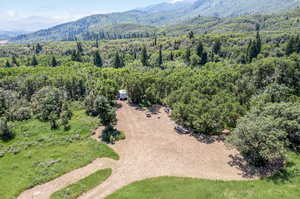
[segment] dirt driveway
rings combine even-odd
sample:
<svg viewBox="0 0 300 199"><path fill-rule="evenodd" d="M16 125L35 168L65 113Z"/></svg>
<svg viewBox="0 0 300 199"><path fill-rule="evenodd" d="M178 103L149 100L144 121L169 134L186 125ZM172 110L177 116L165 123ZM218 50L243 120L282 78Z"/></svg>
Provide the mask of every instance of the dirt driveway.
<svg viewBox="0 0 300 199"><path fill-rule="evenodd" d="M165 176L189 177L210 179L233 180L243 180L240 170L227 164L232 160L229 156L236 153L227 149L222 142L216 142L209 144L205 144L198 141L193 137L189 135L180 135L175 132L174 127L174 122L171 121L166 113L161 109L159 115L154 115L150 118L146 118L145 111L137 109L124 102L119 102L121 107L117 110L118 123L117 128L126 133L126 140L120 142L112 146L120 156L120 160L116 162L110 162L109 165L113 170L112 175L102 184L90 191L82 195L79 199L100 199L129 184L136 181L154 177ZM18 199L48 199L52 193L69 184L77 181L68 179L68 174L60 177L60 186L55 186L55 180L26 191ZM87 171L83 168L72 172L72 177L84 173L91 173L91 171ZM97 160L91 164L95 164L86 166L94 168L101 164L101 160ZM101 128L98 129L97 135L101 133ZM34 193L41 193L36 198ZM66 183L61 185L65 177ZM43 190L47 190L47 194L43 194ZM99 168L104 166L98 166Z"/></svg>
<svg viewBox="0 0 300 199"><path fill-rule="evenodd" d="M138 110L124 102L120 102L122 107L117 111L118 121L118 129L126 133L126 140L120 142L113 146L121 158L114 167L112 176L102 184L80 197L80 199L97 199L102 198L112 193L118 189L135 181L153 177L166 176L175 176L212 179L233 180L242 180L239 169L229 166L230 159L229 156L235 152L227 150L223 143L217 142L210 144L201 143L189 135L180 135L175 132L174 127L174 122L171 121L166 113L161 109L159 115L155 115L150 118L146 118L145 111Z"/></svg>

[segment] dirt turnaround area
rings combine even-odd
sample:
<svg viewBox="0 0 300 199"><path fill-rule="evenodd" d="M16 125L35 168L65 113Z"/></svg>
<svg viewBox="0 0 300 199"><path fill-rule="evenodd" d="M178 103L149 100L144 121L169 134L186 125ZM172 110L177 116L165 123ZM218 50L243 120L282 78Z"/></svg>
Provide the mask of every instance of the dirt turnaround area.
<svg viewBox="0 0 300 199"><path fill-rule="evenodd" d="M79 197L79 199L100 199L129 184L136 181L154 177L165 176L190 177L197 178L229 180L240 180L244 179L243 172L236 167L230 165L232 158L229 157L237 152L226 149L223 143L217 141L210 143L206 143L200 142L192 136L188 135L180 135L175 132L174 127L175 125L161 107L158 114L153 114L150 119L145 116L146 111L130 105L126 102L119 102L120 106L117 111L118 123L117 128L126 133L126 140L117 143L111 147L120 155L120 160L116 161L105 159L98 159L85 167L73 171L45 184L37 186L22 193L17 199L48 199L52 193L73 183L89 175L97 170L105 168L113 168L112 174L105 182ZM102 128L99 128L94 138L96 138L100 135Z"/></svg>

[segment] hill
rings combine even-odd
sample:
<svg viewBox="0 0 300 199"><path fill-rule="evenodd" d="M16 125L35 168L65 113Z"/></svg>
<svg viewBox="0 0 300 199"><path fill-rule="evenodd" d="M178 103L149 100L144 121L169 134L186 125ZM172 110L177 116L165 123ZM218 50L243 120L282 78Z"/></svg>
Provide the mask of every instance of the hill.
<svg viewBox="0 0 300 199"><path fill-rule="evenodd" d="M47 29L38 31L34 33L19 36L12 39L13 42L25 43L26 42L55 41L73 40L77 37L83 39L93 39L97 38L102 39L112 39L125 37L124 34L120 35L115 35L114 29L120 30L119 32L123 33L122 28L126 27L126 31L136 35L148 36L157 31L157 28L153 27L149 29L149 26L164 27L169 27L167 32L185 32L181 29L186 29L188 25L193 25L196 32L204 32L213 28L221 32L236 29L249 30L249 24L241 25L239 21L248 20L255 20L252 15L249 19L246 17L230 19L233 17L237 17L241 15L252 14L256 14L255 18L261 14L267 14L281 12L292 8L296 8L300 4L300 0L267 0L263 1L255 0L186 0L175 3L164 3L151 6L145 8L132 10L125 12L106 14L93 15L71 22L63 24ZM128 24L148 25L144 30L139 26L138 30L136 25L128 26ZM239 23L237 28L229 26L228 24ZM112 25L114 28L106 28ZM122 24L121 26L117 28L118 24ZM200 23L204 26L199 27ZM252 26L250 23L250 30ZM96 36L95 33L99 34Z"/></svg>

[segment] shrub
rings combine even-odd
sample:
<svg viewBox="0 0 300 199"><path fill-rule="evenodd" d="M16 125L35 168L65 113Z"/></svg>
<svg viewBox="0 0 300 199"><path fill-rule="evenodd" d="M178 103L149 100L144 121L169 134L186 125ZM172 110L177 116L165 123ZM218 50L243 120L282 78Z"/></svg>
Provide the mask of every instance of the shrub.
<svg viewBox="0 0 300 199"><path fill-rule="evenodd" d="M55 118L59 118L59 115L61 111L62 105L62 101L63 101L61 93L58 89L49 87L45 87L40 90L33 96L32 101L33 113L37 115L38 119L42 121L47 121L52 120Z"/></svg>
<svg viewBox="0 0 300 199"><path fill-rule="evenodd" d="M11 139L13 137L13 133L12 132L9 128L7 122L7 120L3 118L1 118L0 121L0 139L4 140L5 141Z"/></svg>
<svg viewBox="0 0 300 199"><path fill-rule="evenodd" d="M13 116L14 120L21 121L27 120L31 118L31 109L28 107L22 107L18 109L17 108L16 112L14 112Z"/></svg>
<svg viewBox="0 0 300 199"><path fill-rule="evenodd" d="M124 140L126 137L124 133L115 129L113 126L108 126L107 129L106 127L102 133L102 136L101 137L102 141L113 144L117 141Z"/></svg>
<svg viewBox="0 0 300 199"><path fill-rule="evenodd" d="M268 165L280 162L284 164L286 149L289 145L295 148L300 144L300 138L299 134L300 130L300 104L284 103L271 103L264 106L259 106L251 109L251 111L244 117L240 119L234 132L229 138L229 143L235 147L244 155L249 158L250 162L256 165Z"/></svg>

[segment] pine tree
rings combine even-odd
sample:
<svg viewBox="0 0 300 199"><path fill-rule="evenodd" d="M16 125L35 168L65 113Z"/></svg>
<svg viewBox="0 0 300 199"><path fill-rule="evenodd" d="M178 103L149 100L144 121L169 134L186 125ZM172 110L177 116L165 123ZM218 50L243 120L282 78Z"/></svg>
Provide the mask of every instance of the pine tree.
<svg viewBox="0 0 300 199"><path fill-rule="evenodd" d="M208 60L208 56L207 52L204 51L202 54L201 61L200 60L200 65L205 65L206 64Z"/></svg>
<svg viewBox="0 0 300 199"><path fill-rule="evenodd" d="M193 31L190 31L188 34L188 38L191 39L195 38L194 37L194 35Z"/></svg>
<svg viewBox="0 0 300 199"><path fill-rule="evenodd" d="M38 64L38 62L35 55L33 55L31 62L31 64L29 65L33 66L37 66Z"/></svg>
<svg viewBox="0 0 300 199"><path fill-rule="evenodd" d="M96 48L99 48L99 40L97 38L95 45Z"/></svg>
<svg viewBox="0 0 300 199"><path fill-rule="evenodd" d="M171 51L168 57L169 62L170 61L174 61L174 56L173 51Z"/></svg>
<svg viewBox="0 0 300 199"><path fill-rule="evenodd" d="M190 61L191 52L190 47L188 47L185 52L184 59L185 63L189 65L191 60Z"/></svg>
<svg viewBox="0 0 300 199"><path fill-rule="evenodd" d="M59 64L58 63L55 57L53 55L51 61L51 66L54 67L55 67Z"/></svg>
<svg viewBox="0 0 300 199"><path fill-rule="evenodd" d="M82 44L81 42L77 42L77 54L81 54L80 55L83 53L83 49Z"/></svg>
<svg viewBox="0 0 300 199"><path fill-rule="evenodd" d="M141 62L143 66L148 66L148 56L146 46L143 46L143 48L141 54Z"/></svg>
<svg viewBox="0 0 300 199"><path fill-rule="evenodd" d="M4 66L7 68L10 68L11 66L10 62L7 60L6 61L6 62Z"/></svg>
<svg viewBox="0 0 300 199"><path fill-rule="evenodd" d="M43 48L42 47L38 42L35 48L35 53L38 54L42 51Z"/></svg>
<svg viewBox="0 0 300 199"><path fill-rule="evenodd" d="M221 51L221 47L222 45L220 40L216 40L214 43L213 48L212 50L214 54L219 54Z"/></svg>
<svg viewBox="0 0 300 199"><path fill-rule="evenodd" d="M253 41L251 40L248 46L247 51L247 59L249 63L252 62L253 59L256 58L257 58L258 52L257 46L257 42L255 41Z"/></svg>
<svg viewBox="0 0 300 199"><path fill-rule="evenodd" d="M94 54L94 58L93 62L94 60L94 65L98 67L102 67L103 66L103 62L100 54L99 51L96 51Z"/></svg>
<svg viewBox="0 0 300 199"><path fill-rule="evenodd" d="M113 62L113 66L116 68L119 68L124 67L124 63L123 58L118 54L120 53L116 52L114 58Z"/></svg>
<svg viewBox="0 0 300 199"><path fill-rule="evenodd" d="M72 61L81 62L82 62L81 53L77 52L79 51L73 50L72 52L71 59Z"/></svg>
<svg viewBox="0 0 300 199"><path fill-rule="evenodd" d="M256 40L257 55L261 52L262 44L260 35L259 31L257 31Z"/></svg>
<svg viewBox="0 0 300 199"><path fill-rule="evenodd" d="M12 65L15 66L19 66L19 62L18 64L16 57L14 55L12 58Z"/></svg>
<svg viewBox="0 0 300 199"><path fill-rule="evenodd" d="M163 64L163 60L162 51L162 45L160 45L159 50L159 55L157 61L157 65L160 66Z"/></svg>
<svg viewBox="0 0 300 199"><path fill-rule="evenodd" d="M300 53L300 38L298 34L295 40L294 46L294 50L295 52Z"/></svg>
<svg viewBox="0 0 300 199"><path fill-rule="evenodd" d="M291 55L294 51L294 45L295 41L294 37L291 37L288 42L287 44L286 51L286 55Z"/></svg>
<svg viewBox="0 0 300 199"><path fill-rule="evenodd" d="M201 41L199 41L196 47L196 55L199 55L197 56L202 57L204 49L203 45Z"/></svg>

